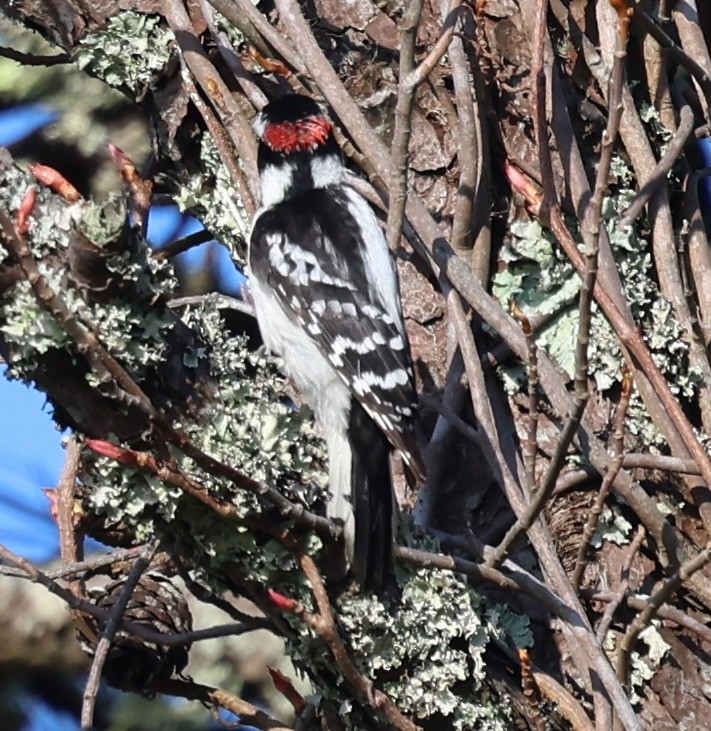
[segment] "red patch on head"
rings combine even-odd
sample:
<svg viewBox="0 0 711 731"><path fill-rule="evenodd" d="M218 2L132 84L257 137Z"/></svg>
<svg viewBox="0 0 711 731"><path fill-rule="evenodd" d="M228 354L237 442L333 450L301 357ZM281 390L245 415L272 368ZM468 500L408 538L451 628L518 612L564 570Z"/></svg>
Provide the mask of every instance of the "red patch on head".
<svg viewBox="0 0 711 731"><path fill-rule="evenodd" d="M328 118L320 117L309 117L293 122L288 121L271 123L266 126L263 136L263 140L272 150L287 153L312 150L326 142L331 132L332 126Z"/></svg>

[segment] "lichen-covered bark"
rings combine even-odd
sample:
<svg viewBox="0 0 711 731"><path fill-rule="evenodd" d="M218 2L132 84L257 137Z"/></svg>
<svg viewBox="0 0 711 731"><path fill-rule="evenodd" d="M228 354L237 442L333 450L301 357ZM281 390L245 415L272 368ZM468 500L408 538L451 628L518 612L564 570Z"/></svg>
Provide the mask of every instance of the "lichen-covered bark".
<svg viewBox="0 0 711 731"><path fill-rule="evenodd" d="M457 729L527 727L613 728L702 727L711 708L703 693L711 599L704 458L708 408L705 299L693 291L699 275L686 257L686 242L697 258L706 243L685 134L708 135L708 82L692 61L708 62L692 0L669 21L646 19L660 4L640 3L628 40L626 3L554 2L537 37L534 0L424 3L416 34L414 70L398 67L403 3L277 2L271 13L245 0L52 3L15 0L8 14L58 45L78 68L119 90L142 109L152 131L156 165L144 174L202 220L241 263L255 205L254 138L247 132L256 108L288 87L323 96L332 108L357 183L377 206L406 179L409 201L398 255L404 306L422 399L422 435L431 477L417 491L398 479L401 522L398 576L401 594L386 603L352 590L332 563L337 533L323 520L323 449L307 412L294 410L291 389L244 335L231 331L215 301L176 306L173 271L150 254L135 218L135 192L127 180L121 199L69 202L42 188L27 231L18 230L18 212L32 179L4 152L0 158L0 346L11 373L48 393L58 422L89 439L72 487L82 512L74 527L116 545L138 545L160 537L166 573L180 573L205 600L250 599L314 686L318 722L328 729L338 708L344 728ZM598 216L590 208L611 110L624 107ZM576 265L598 268L592 308L578 307L580 284ZM625 213L648 181L662 191L635 217ZM410 124L409 155L388 157L386 144ZM559 455L563 427L576 408L586 407L569 446ZM674 26L679 32L677 51L660 56L643 32L662 44ZM398 104L416 79L412 114L395 118ZM694 702L680 715L678 693L685 682L694 685ZM528 513L544 484L554 487L540 514ZM543 53L547 84L537 85L531 70ZM672 172L649 168L668 148ZM661 407L660 389L677 400L672 409ZM608 81L623 64L623 86ZM592 532L590 550L581 550L581 535ZM590 315L590 344L579 353ZM546 174L546 139L553 150Z"/></svg>

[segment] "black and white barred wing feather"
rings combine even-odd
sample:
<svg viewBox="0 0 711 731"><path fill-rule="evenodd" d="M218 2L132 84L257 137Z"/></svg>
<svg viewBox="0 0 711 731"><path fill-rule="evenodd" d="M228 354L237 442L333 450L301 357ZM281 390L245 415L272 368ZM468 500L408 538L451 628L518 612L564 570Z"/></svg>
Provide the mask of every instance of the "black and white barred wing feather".
<svg viewBox="0 0 711 731"><path fill-rule="evenodd" d="M282 216L279 205L264 211L255 222L251 242L253 276L268 284L284 311L292 315L390 442L401 454L418 479L423 472L414 444L411 426L416 396L412 382L410 358L396 289L397 283L392 260L381 230L368 204L348 187L309 190L300 206L298 199L290 199L290 216ZM337 239L340 251L333 249Z"/></svg>

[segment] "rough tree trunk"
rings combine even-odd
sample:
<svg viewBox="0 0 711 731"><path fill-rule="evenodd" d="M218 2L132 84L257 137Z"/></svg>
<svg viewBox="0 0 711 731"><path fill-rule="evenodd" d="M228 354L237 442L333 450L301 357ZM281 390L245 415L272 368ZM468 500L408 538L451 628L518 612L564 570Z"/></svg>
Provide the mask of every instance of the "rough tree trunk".
<svg viewBox="0 0 711 731"><path fill-rule="evenodd" d="M33 208L24 197L34 178L0 155L0 350L14 376L34 383L50 397L58 422L88 440L60 489L57 512L65 561L76 561L85 532L120 547L160 543L160 569L248 624L255 622L232 609L233 597L249 598L317 692L296 727L329 729L704 728L711 713L708 693L711 530L709 486L711 263L697 190L711 102L711 61L694 0L549 0L400 3L277 0L255 6L248 0L15 0L4 10L16 21L38 31L80 68L123 92L140 107L152 131L153 159L140 176L123 160L124 203L72 199L42 186ZM397 249L405 311L422 399L422 440L429 464L429 482L413 495L401 480L398 575L402 595L388 604L328 582L328 557L335 541L324 515L323 447L307 414L286 404L288 386L245 336L228 328L220 303L176 304L171 269L146 249L141 226L151 189L180 201L243 263L246 234L256 206L256 143L249 123L267 99L291 89L323 99L332 111L356 183L383 213L407 194L404 234ZM182 665L151 645L125 687L183 695L240 712L258 727L275 729L277 721L249 713L237 698L168 676ZM154 596L144 577L135 590L128 618L159 605L163 631L184 631L185 619L166 595ZM112 611L116 596L92 619L81 577L73 576L74 616L90 645ZM121 653L141 646L124 634ZM414 44L414 67L407 64L406 44Z"/></svg>

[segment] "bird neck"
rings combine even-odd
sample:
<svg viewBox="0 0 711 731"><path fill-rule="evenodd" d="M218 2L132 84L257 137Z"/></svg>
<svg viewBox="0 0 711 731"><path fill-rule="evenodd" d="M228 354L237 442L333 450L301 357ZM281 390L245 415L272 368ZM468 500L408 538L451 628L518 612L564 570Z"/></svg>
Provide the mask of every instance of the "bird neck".
<svg viewBox="0 0 711 731"><path fill-rule="evenodd" d="M325 144L314 150L292 152L288 154L279 153L261 144L259 158L261 189L261 203L263 207L272 207L294 196L307 194L309 190L325 188L329 186L341 184L344 180L344 169L338 150L329 150Z"/></svg>

